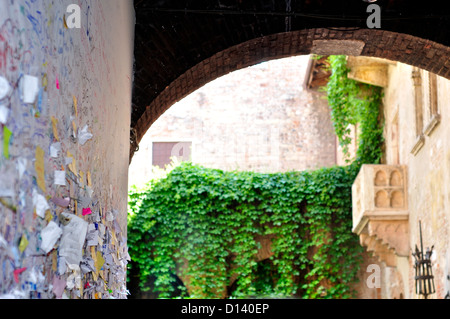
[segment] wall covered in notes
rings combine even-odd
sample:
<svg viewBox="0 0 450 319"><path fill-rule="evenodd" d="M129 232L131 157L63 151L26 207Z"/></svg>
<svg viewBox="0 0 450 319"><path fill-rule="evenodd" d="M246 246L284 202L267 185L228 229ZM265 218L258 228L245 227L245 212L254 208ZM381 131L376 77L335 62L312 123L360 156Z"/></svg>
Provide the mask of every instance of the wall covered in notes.
<svg viewBox="0 0 450 319"><path fill-rule="evenodd" d="M5 0L0 2L0 298L97 298L126 298L126 267L128 260L126 237L127 181L133 52L134 15L131 1L115 0L65 0L51 1L29 0ZM80 8L79 18L66 9L74 3Z"/></svg>

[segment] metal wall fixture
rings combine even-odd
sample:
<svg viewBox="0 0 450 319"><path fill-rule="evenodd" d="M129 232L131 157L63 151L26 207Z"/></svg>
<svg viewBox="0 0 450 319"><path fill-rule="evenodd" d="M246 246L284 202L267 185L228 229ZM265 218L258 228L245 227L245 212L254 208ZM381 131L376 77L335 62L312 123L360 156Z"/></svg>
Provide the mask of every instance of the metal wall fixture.
<svg viewBox="0 0 450 319"><path fill-rule="evenodd" d="M415 257L415 266L414 264L415 272L415 279L416 295L423 295L425 300L431 294L435 293L434 277L432 272L431 257L434 246L432 246L430 250L428 247L424 255L423 247L422 234L421 223L419 220L420 240L420 252L416 244L415 248L415 252L411 255Z"/></svg>

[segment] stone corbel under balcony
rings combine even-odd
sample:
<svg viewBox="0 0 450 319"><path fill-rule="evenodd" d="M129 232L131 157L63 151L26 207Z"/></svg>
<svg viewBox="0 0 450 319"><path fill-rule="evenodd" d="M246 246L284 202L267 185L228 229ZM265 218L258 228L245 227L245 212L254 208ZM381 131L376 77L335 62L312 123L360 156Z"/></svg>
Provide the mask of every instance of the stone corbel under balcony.
<svg viewBox="0 0 450 319"><path fill-rule="evenodd" d="M397 256L409 256L409 232L407 200L407 191L406 187L407 181L406 170L406 166L376 165L363 165L352 187L353 213L353 232L359 235L361 245L365 247L388 266L395 267L397 262Z"/></svg>
<svg viewBox="0 0 450 319"><path fill-rule="evenodd" d="M357 81L369 84L382 87L386 87L388 83L388 70L390 64L394 64L396 63L388 60L370 57L356 56L349 56L347 59L347 66L350 70L348 74L348 78L353 79Z"/></svg>

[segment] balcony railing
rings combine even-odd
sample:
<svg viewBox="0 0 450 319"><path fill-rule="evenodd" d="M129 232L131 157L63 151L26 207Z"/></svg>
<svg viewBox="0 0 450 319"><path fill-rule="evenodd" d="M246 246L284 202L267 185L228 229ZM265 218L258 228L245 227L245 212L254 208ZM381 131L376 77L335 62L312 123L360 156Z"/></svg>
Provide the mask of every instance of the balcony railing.
<svg viewBox="0 0 450 319"><path fill-rule="evenodd" d="M396 256L409 256L408 218L407 183L407 170L406 166L394 165L363 165L352 187L353 221L353 232L360 236L360 242L364 246L388 266L396 266Z"/></svg>

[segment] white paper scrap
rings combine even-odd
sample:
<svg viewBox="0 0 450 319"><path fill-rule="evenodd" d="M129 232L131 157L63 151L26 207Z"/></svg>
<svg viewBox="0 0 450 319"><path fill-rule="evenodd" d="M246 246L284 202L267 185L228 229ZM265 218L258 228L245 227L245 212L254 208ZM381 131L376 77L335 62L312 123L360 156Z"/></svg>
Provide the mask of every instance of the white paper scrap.
<svg viewBox="0 0 450 319"><path fill-rule="evenodd" d="M80 263L76 264L69 264L68 267L72 272L73 273L69 275L66 282L66 288L70 290L75 289L73 288L81 287L81 270L79 264Z"/></svg>
<svg viewBox="0 0 450 319"><path fill-rule="evenodd" d="M26 169L27 165L27 159L20 157L17 161L16 167L19 173L19 176L21 179Z"/></svg>
<svg viewBox="0 0 450 319"><path fill-rule="evenodd" d="M88 125L87 125L82 129L80 130L79 128L78 133L78 140L81 145L84 145L87 141L93 137L93 135L92 134L88 132Z"/></svg>
<svg viewBox="0 0 450 319"><path fill-rule="evenodd" d="M27 104L33 104L36 100L37 95L39 91L39 79L36 77L29 75L24 75L22 79L20 84L21 88L21 93L22 101Z"/></svg>
<svg viewBox="0 0 450 319"><path fill-rule="evenodd" d="M47 255L53 248L57 241L61 236L62 234L62 230L55 222L51 221L50 221L48 225L41 231L41 235L42 239L41 246L40 248L44 250Z"/></svg>
<svg viewBox="0 0 450 319"><path fill-rule="evenodd" d="M0 188L0 197L4 197L4 198L8 197L9 198L13 198L15 196L15 192L13 188L10 186L5 186L1 185Z"/></svg>
<svg viewBox="0 0 450 319"><path fill-rule="evenodd" d="M94 260L92 258L88 257L87 257L82 260L80 267L83 274L90 272L94 272L96 271L95 264Z"/></svg>
<svg viewBox="0 0 450 319"><path fill-rule="evenodd" d="M59 152L61 152L61 143L59 142L55 143L53 143L50 147L50 154L52 158L57 158L59 156Z"/></svg>
<svg viewBox="0 0 450 319"><path fill-rule="evenodd" d="M55 181L53 182L57 185L66 186L66 172L64 171L55 171L54 174Z"/></svg>
<svg viewBox="0 0 450 319"><path fill-rule="evenodd" d="M94 224L90 224L88 228L88 231L86 237L87 246L96 246L98 245L98 241L99 233Z"/></svg>
<svg viewBox="0 0 450 319"><path fill-rule="evenodd" d="M7 97L11 92L11 87L7 79L3 77L0 76L0 100L1 100Z"/></svg>
<svg viewBox="0 0 450 319"><path fill-rule="evenodd" d="M36 213L39 217L44 218L45 218L45 212L50 209L50 207L47 202L44 196L39 194L34 188L32 196L33 200L33 204L36 209Z"/></svg>
<svg viewBox="0 0 450 319"><path fill-rule="evenodd" d="M64 257L60 256L58 259L57 267L57 271L60 276L61 274L61 276L65 274L67 270L67 262Z"/></svg>
<svg viewBox="0 0 450 319"><path fill-rule="evenodd" d="M0 104L0 123L5 125L6 124L9 117L10 111L10 110L6 105L2 104ZM0 93L1 95L1 91Z"/></svg>
<svg viewBox="0 0 450 319"><path fill-rule="evenodd" d="M75 215L67 213L60 213L64 218L69 220L68 224L63 227L63 233L60 244L60 248L59 252L60 256L65 257L68 264L75 265L79 265L82 259L82 251L88 227L88 223L81 218Z"/></svg>

